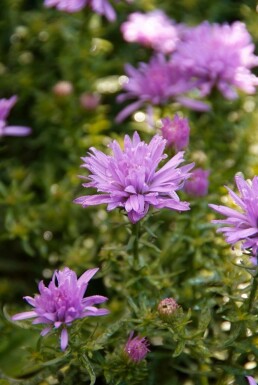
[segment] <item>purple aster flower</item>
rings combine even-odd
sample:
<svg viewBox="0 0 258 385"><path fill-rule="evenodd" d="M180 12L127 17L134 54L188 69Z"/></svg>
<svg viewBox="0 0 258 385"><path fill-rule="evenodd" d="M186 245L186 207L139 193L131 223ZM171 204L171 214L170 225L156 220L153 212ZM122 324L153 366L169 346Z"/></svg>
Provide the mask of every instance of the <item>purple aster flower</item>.
<svg viewBox="0 0 258 385"><path fill-rule="evenodd" d="M168 17L163 11L159 10L155 10L144 14L145 13L136 12L129 15L128 20L121 25L121 29L124 39L129 42L136 42L142 45L153 48L155 50L164 53L170 53L175 50L177 43L179 39L177 29L174 22L168 18Z"/></svg>
<svg viewBox="0 0 258 385"><path fill-rule="evenodd" d="M167 117L162 119L162 125L161 129L162 135L167 141L167 146L170 147L174 147L176 151L180 151L188 146L189 140L190 129L187 118L182 118L180 117L176 114L172 121L169 117Z"/></svg>
<svg viewBox="0 0 258 385"><path fill-rule="evenodd" d="M246 378L248 381L249 385L257 385L256 381L255 380L252 376L246 376Z"/></svg>
<svg viewBox="0 0 258 385"><path fill-rule="evenodd" d="M31 128L22 126L13 126L7 125L7 121L6 120L11 110L15 104L17 100L17 96L12 96L11 98L7 99L0 99L0 137L3 136L25 136L30 134L31 132Z"/></svg>
<svg viewBox="0 0 258 385"><path fill-rule="evenodd" d="M233 245L239 241L243 241L243 249L252 249L255 256L258 250L258 176L254 177L251 184L244 180L242 176L237 174L235 177L235 182L240 193L240 197L230 189L226 187L235 204L240 207L241 211L236 210L225 206L210 204L210 207L221 214L227 217L226 219L214 220L211 222L224 225L216 231L224 233L227 242Z"/></svg>
<svg viewBox="0 0 258 385"><path fill-rule="evenodd" d="M181 167L177 167L184 161L183 152L179 152L157 171L158 164L167 157L163 152L165 148L166 142L161 136L155 135L149 144L141 141L137 132L135 132L132 140L126 135L124 139L124 150L122 150L117 141L113 141L109 146L113 152L112 156L103 153L92 147L88 156L82 158L84 164L81 166L88 169L91 173L86 179L90 182L83 184L84 187L95 187L100 194L83 196L75 199L75 203L80 204L84 207L106 203L109 211L119 207L124 208L131 222L136 223L146 215L149 209L150 205L156 208L166 208L181 211L189 210L189 203L180 201L176 191L182 188L185 180L191 175L189 172L193 167L194 163Z"/></svg>
<svg viewBox="0 0 258 385"><path fill-rule="evenodd" d="M172 98L184 105L184 99L180 100L180 96L184 93L189 91L195 87L195 81L191 80L189 76L182 73L180 66L174 65L173 61L169 61L161 54L152 57L149 63L140 63L139 68L137 69L128 64L124 67L129 80L123 86L125 93L118 96L117 100L120 102L130 99L137 99L137 100L122 110L117 116L116 121L120 122L146 103L150 105L163 105L169 102L171 98ZM198 109L201 109L201 103L203 106L203 110L207 110L207 105L199 101ZM190 105L189 100L187 98L188 108ZM194 103L191 108L195 109Z"/></svg>
<svg viewBox="0 0 258 385"><path fill-rule="evenodd" d="M52 328L62 328L61 335L61 349L65 350L68 344L68 333L67 328L74 320L83 318L89 316L98 316L105 315L110 312L106 309L99 309L92 305L104 303L108 298L98 295L83 297L89 281L97 272L98 268L87 270L78 280L75 272L66 267L62 270L55 272L48 287L41 281L38 286L40 294L36 294L34 298L27 296L23 298L35 309L33 311L23 312L15 315L11 318L15 321L34 318L33 324L46 324L47 326L42 330L41 335L44 336L51 331Z"/></svg>
<svg viewBox="0 0 258 385"><path fill-rule="evenodd" d="M133 332L131 332L128 340L124 348L124 351L127 357L132 361L136 363L140 362L141 361L145 358L147 354L150 350L148 348L149 344L145 337L143 337L137 336L133 338Z"/></svg>
<svg viewBox="0 0 258 385"><path fill-rule="evenodd" d="M245 24L238 22L234 22L231 26L227 24L211 24L205 22L200 25L184 32L184 39L177 47L173 60L184 69L186 73L199 81L199 86L202 96L208 95L211 91L213 87L217 87L226 99L233 99L237 97L236 88L240 89L247 93L255 93L255 88L258 84L258 78L250 72L251 68L258 65L258 57L253 54L255 47L247 30Z"/></svg>
<svg viewBox="0 0 258 385"><path fill-rule="evenodd" d="M195 197L202 197L206 195L207 195L208 191L209 182L208 178L210 172L201 168L198 168L194 170L193 169L191 177L187 180L184 186L184 191L188 194Z"/></svg>

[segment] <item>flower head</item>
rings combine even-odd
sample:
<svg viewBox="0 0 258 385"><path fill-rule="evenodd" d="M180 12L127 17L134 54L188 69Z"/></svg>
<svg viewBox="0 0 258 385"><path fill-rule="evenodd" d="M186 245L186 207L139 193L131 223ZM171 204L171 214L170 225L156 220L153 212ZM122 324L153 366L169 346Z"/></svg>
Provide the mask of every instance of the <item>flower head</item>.
<svg viewBox="0 0 258 385"><path fill-rule="evenodd" d="M152 105L162 105L169 102L171 98L180 102L180 96L194 87L194 82L190 78L190 77L183 74L179 66L175 66L172 62L167 60L162 54L152 57L149 63L141 63L137 69L128 64L124 67L129 81L124 83L123 88L125 92L118 96L118 101L122 102L129 99L136 99L137 101L131 104L120 112L116 119L119 123L133 112L146 103Z"/></svg>
<svg viewBox="0 0 258 385"><path fill-rule="evenodd" d="M179 39L177 29L175 25L172 20L170 20L164 12L160 10L155 10L145 14L143 13L137 12L130 14L128 20L121 25L121 29L124 39L129 42L136 42L140 44L145 46L150 47L159 52L166 53L171 53L176 47L177 43Z"/></svg>
<svg viewBox="0 0 258 385"><path fill-rule="evenodd" d="M106 309L99 309L92 305L103 303L108 299L102 296L96 295L88 297L83 297L89 281L97 272L98 268L87 270L78 280L75 272L66 267L62 270L55 272L48 287L41 281L38 286L40 294L36 294L34 298L27 296L23 298L34 308L34 310L17 314L12 317L13 321L17 321L25 319L34 318L33 324L45 324L48 326L42 330L41 335L44 336L53 328L62 328L61 335L61 349L65 350L68 343L68 335L67 328L74 320L83 318L89 316L98 316L105 315L110 312Z"/></svg>
<svg viewBox="0 0 258 385"><path fill-rule="evenodd" d="M200 197L207 195L208 191L209 181L208 179L209 175L209 171L201 168L197 168L192 171L192 174L190 178L186 182L184 187L184 191L191 196Z"/></svg>
<svg viewBox="0 0 258 385"><path fill-rule="evenodd" d="M106 17L109 21L114 21L116 18L116 14L113 8L108 0L45 0L44 5L47 7L56 7L58 10L67 12L72 13L80 11L87 6L88 6L95 12Z"/></svg>
<svg viewBox="0 0 258 385"><path fill-rule="evenodd" d="M30 134L31 132L31 128L22 126L11 126L7 125L7 121L6 120L10 112L10 111L16 103L17 99L17 96L12 96L11 98L7 99L0 99L0 137L3 136L25 136Z"/></svg>
<svg viewBox="0 0 258 385"><path fill-rule="evenodd" d="M113 155L107 155L92 147L88 156L82 158L84 164L81 166L87 169L92 173L86 178L89 182L82 185L85 187L95 187L100 194L84 196L75 199L75 203L80 204L84 207L106 203L109 211L119 207L124 208L131 222L136 223L147 214L150 206L157 208L166 208L181 211L189 210L189 203L180 201L176 191L182 189L185 180L191 175L189 171L193 168L193 164L186 165L182 167L177 167L184 161L183 152L179 152L157 171L157 168L160 162L167 157L163 152L165 148L166 142L161 136L155 135L149 144L141 140L137 132L135 132L132 140L126 135L124 139L124 149L123 151L117 141L113 141L109 146L113 150Z"/></svg>
<svg viewBox="0 0 258 385"><path fill-rule="evenodd" d="M137 363L143 360L146 356L149 351L148 346L149 344L145 337L143 337L137 336L133 338L133 332L131 332L128 340L124 348L124 351L129 359L134 362Z"/></svg>
<svg viewBox="0 0 258 385"><path fill-rule="evenodd" d="M213 87L217 87L226 99L233 99L237 97L236 88L240 89L247 93L255 93L255 88L258 84L258 78L250 72L250 68L258 65L258 57L254 55L254 45L244 23L236 21L232 25L224 24L212 24L204 22L198 26L185 31L183 41L177 46L177 50L174 56L175 63L180 64L186 73L199 80L199 88L203 96L208 95L211 91Z"/></svg>
<svg viewBox="0 0 258 385"><path fill-rule="evenodd" d="M183 149L188 146L189 140L190 129L187 118L182 118L180 117L176 114L173 120L167 117L162 119L162 125L161 129L162 135L167 141L167 146L170 147L174 147L176 151L179 151Z"/></svg>
<svg viewBox="0 0 258 385"><path fill-rule="evenodd" d="M254 255L256 255L258 250L258 176L254 177L251 184L244 180L242 176L237 174L235 177L236 184L240 193L240 197L231 190L232 189L227 188L231 197L235 203L240 207L241 211L236 210L225 206L210 204L210 207L219 213L227 217L226 219L214 220L211 222L224 225L216 231L224 233L227 242L233 245L239 241L243 241L243 248L246 249L252 248Z"/></svg>

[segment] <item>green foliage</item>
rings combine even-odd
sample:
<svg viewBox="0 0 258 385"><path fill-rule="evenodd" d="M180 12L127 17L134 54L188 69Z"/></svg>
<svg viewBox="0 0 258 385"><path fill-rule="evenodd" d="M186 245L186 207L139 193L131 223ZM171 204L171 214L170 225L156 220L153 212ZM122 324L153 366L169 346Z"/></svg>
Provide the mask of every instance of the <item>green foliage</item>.
<svg viewBox="0 0 258 385"><path fill-rule="evenodd" d="M0 302L5 311L0 320L0 385L104 384L117 385L155 384L168 385L214 385L245 384L244 376L257 374L252 364L257 360L257 297L254 289L258 272L250 266L249 258L238 250L232 251L209 222L216 217L207 205L225 200L225 184L233 186L233 176L241 170L248 178L258 173L257 151L258 140L256 103L257 96L240 95L238 101L226 101L214 92L210 99L213 110L209 113L191 112L175 104L155 109L155 119L178 112L188 117L191 125L191 140L186 156L188 161L195 161L197 166L211 170L209 196L202 198L183 197L191 202L191 211L184 213L152 210L136 230L119 210L107 213L104 207L83 209L72 202L82 191L78 174L86 174L80 170L81 158L92 145L104 151L111 138L121 141L124 134L138 130L147 141L156 132L145 123L139 123L131 119L121 125L115 123L115 117L122 107L116 103L117 92L121 89L124 62L135 64L150 57L150 51L124 42L118 30L130 11L161 8L177 21L196 25L204 19L219 22L241 19L246 23L257 44L258 40L256 6L254 1L228 1L186 0L168 1L140 0L131 4L117 4L118 20L111 25L90 11L68 14L43 8L42 1L2 0L0 10L0 66L1 98L16 94L20 97L10 117L10 123L32 126L32 136L25 138L0 138L0 208ZM99 276L90 283L87 293L108 296L109 317L80 320L69 328L70 340L66 353L60 352L58 332L39 338L40 326L31 327L30 320L13 324L9 316L26 308L21 298L36 292L39 279L48 280L56 268L68 266L79 274L92 267L100 266ZM145 360L137 364L130 362L123 351L131 330L150 341L150 352ZM157 311L158 302L167 297L174 297L180 305L180 310L169 322L162 320ZM85 109L79 99L84 92L98 94L102 100L95 109ZM62 80L70 82L73 89L69 95L57 95L52 88Z"/></svg>

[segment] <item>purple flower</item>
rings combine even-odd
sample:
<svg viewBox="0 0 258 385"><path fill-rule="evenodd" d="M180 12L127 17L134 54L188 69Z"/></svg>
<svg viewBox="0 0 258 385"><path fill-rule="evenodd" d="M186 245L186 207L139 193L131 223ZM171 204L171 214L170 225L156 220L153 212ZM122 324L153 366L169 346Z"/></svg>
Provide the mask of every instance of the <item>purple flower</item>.
<svg viewBox="0 0 258 385"><path fill-rule="evenodd" d="M12 96L11 98L7 99L0 99L0 137L3 136L25 136L30 134L31 132L31 128L22 126L11 126L7 125L7 121L6 120L11 110L15 104L17 100L17 96Z"/></svg>
<svg viewBox="0 0 258 385"><path fill-rule="evenodd" d="M145 358L147 354L150 350L148 348L149 344L145 337L143 337L137 336L133 338L133 332L131 332L128 340L124 348L124 351L129 359L134 362L137 363L141 361Z"/></svg>
<svg viewBox="0 0 258 385"><path fill-rule="evenodd" d="M45 0L43 4L47 7L56 7L58 10L67 12L72 13L80 11L87 6L88 6L95 12L106 17L109 21L114 21L116 18L116 14L113 8L110 4L108 0Z"/></svg>
<svg viewBox="0 0 258 385"><path fill-rule="evenodd" d="M163 11L159 10L155 10L144 14L145 13L136 12L129 15L128 20L121 25L121 29L124 39L129 42L136 42L142 45L153 48L155 50L164 53L170 53L175 50L177 43L179 39L177 29L173 21L169 19Z"/></svg>
<svg viewBox="0 0 258 385"><path fill-rule="evenodd" d="M176 114L172 121L169 117L162 119L162 125L161 129L162 135L167 141L167 146L170 147L174 147L176 151L179 151L183 149L188 146L189 140L190 129L187 118L182 118L180 117Z"/></svg>
<svg viewBox="0 0 258 385"><path fill-rule="evenodd" d="M256 381L255 380L252 376L246 376L246 378L248 381L249 385L257 385Z"/></svg>
<svg viewBox="0 0 258 385"><path fill-rule="evenodd" d="M258 84L258 78L250 72L251 68L258 65L258 57L253 54L255 47L247 30L245 24L237 21L231 25L225 24L211 24L205 22L194 28L190 28L184 32L184 39L178 46L173 59L177 65L181 65L186 73L199 81L198 87L201 91L202 96L208 95L211 91L213 87L217 87L226 99L233 99L237 97L236 88L240 89L247 93L255 93L255 88Z"/></svg>
<svg viewBox="0 0 258 385"><path fill-rule="evenodd" d="M132 140L126 135L124 139L124 150L121 149L117 141L113 141L109 146L113 152L112 156L103 153L92 147L89 155L83 158L84 164L81 166L88 169L91 173L86 179L90 182L83 184L84 187L92 187L97 189L100 194L84 196L75 199L75 203L80 204L84 207L106 203L109 211L119 207L123 207L128 215L129 220L133 223L137 222L146 215L151 205L158 209L165 208L181 211L189 210L189 203L180 201L176 191L182 188L185 180L191 175L189 172L193 167L194 163L181 167L177 167L184 161L183 152L179 152L157 171L158 164L167 157L163 152L165 148L166 142L161 136L155 135L149 144L141 141L137 132L135 132Z"/></svg>
<svg viewBox="0 0 258 385"><path fill-rule="evenodd" d="M254 177L251 184L244 180L242 176L237 174L235 177L236 184L240 193L240 197L231 190L232 189L227 188L231 197L235 203L240 207L241 211L236 210L225 206L210 204L210 207L221 214L227 217L226 219L214 220L211 222L224 225L216 231L224 233L227 242L233 245L239 241L244 241L243 246L244 249L252 248L254 256L256 255L258 250L258 176Z"/></svg>
<svg viewBox="0 0 258 385"><path fill-rule="evenodd" d="M61 349L65 350L68 344L68 333L67 328L74 320L90 316L98 316L105 315L110 312L106 309L99 309L92 305L104 302L108 299L102 296L96 295L88 297L83 297L89 281L97 272L98 268L87 270L78 280L75 272L66 267L62 270L55 272L48 287L41 281L38 286L40 294L36 294L34 298L28 296L24 298L35 310L17 314L12 317L13 321L17 321L31 318L35 318L32 324L45 324L48 326L42 330L41 335L44 336L51 331L52 328L58 328L62 327L61 336Z"/></svg>
<svg viewBox="0 0 258 385"><path fill-rule="evenodd" d="M191 177L187 180L184 186L184 191L188 194L195 197L202 197L208 194L209 179L208 181L209 173L209 171L201 168L198 168L194 170L193 169Z"/></svg>
<svg viewBox="0 0 258 385"><path fill-rule="evenodd" d="M120 102L130 99L137 99L137 100L122 110L118 115L116 119L118 123L123 120L136 110L146 103L150 105L163 105L169 102L171 98L180 103L189 107L195 109L195 101L188 98L181 98L182 94L189 91L195 87L195 81L190 79L190 77L182 72L180 65L176 65L171 61L166 60L165 56L161 54L158 54L151 59L149 63L140 63L139 68L137 69L128 64L125 66L125 70L128 77L128 82L124 83L123 88L125 92L118 96L117 100ZM197 110L205 110L209 109L205 103L198 101Z"/></svg>

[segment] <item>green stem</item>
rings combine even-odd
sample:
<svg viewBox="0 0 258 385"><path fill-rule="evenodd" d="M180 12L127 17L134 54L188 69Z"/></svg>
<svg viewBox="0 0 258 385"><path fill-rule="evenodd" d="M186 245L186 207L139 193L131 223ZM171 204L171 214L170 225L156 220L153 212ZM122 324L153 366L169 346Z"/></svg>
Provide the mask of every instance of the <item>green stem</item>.
<svg viewBox="0 0 258 385"><path fill-rule="evenodd" d="M250 293L248 304L248 312L251 312L252 308L255 298L258 285L258 279L257 275L253 277L252 286Z"/></svg>
<svg viewBox="0 0 258 385"><path fill-rule="evenodd" d="M132 225L132 234L133 234L135 238L134 237L133 252L135 266L138 263L139 259L139 240L140 226L140 222L136 222L138 223Z"/></svg>

